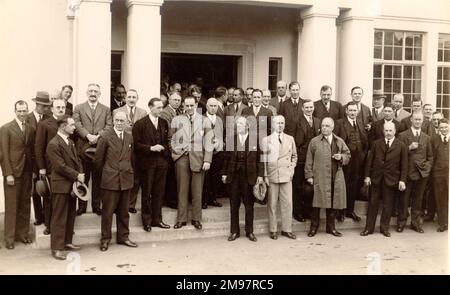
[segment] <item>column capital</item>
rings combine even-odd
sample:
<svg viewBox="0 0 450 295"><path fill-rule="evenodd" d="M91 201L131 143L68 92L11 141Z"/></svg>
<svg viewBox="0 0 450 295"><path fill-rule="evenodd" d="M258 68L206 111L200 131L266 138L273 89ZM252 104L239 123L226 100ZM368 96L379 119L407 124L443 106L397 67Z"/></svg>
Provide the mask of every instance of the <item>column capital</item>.
<svg viewBox="0 0 450 295"><path fill-rule="evenodd" d="M149 6L162 6L164 0L126 0L126 4L127 8L128 8L134 5Z"/></svg>

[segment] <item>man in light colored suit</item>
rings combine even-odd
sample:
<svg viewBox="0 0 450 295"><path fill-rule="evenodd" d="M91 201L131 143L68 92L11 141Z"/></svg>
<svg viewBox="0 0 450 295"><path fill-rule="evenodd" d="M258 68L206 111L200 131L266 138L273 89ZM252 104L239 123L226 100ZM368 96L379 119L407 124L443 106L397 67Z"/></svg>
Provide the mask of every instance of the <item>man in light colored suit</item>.
<svg viewBox="0 0 450 295"><path fill-rule="evenodd" d="M287 84L285 81L281 81L281 80L277 82L277 95L270 100L270 105L271 105L276 108L277 112L279 112L280 107L281 103L287 100L288 98L287 93L286 95L287 89Z"/></svg>
<svg viewBox="0 0 450 295"><path fill-rule="evenodd" d="M92 173L92 208L94 213L101 216L101 211L100 207L101 203L100 192L100 178L99 171L94 167L93 162L84 152L89 148L95 148L99 138L107 129L112 127L111 113L109 108L98 101L101 93L99 84L91 83L88 86L87 93L88 101L78 105L74 108L73 117L75 121L76 129L80 139L77 142L78 151L82 159L86 177L86 183L88 183ZM86 212L87 202L80 201L77 215L80 215Z"/></svg>
<svg viewBox="0 0 450 295"><path fill-rule="evenodd" d="M297 156L296 145L293 137L283 133L285 122L283 115L273 117L273 133L269 136L265 137L262 144L265 155L265 170L264 168L265 181L269 187L268 207L269 223L270 238L277 239L277 217L276 215L278 202L280 202L282 235L295 240L296 236L292 232L292 215L293 211L292 190L292 182L297 162Z"/></svg>
<svg viewBox="0 0 450 295"><path fill-rule="evenodd" d="M147 112L143 109L136 106L136 104L139 98L137 91L134 89L129 89L126 94L125 101L127 103L123 106L113 111L113 116L118 112L122 112L126 114L127 120L124 131L131 135L133 126L136 122L147 115ZM134 186L131 192L129 203L130 207L129 208L129 213L137 213L135 206L136 204L138 191L140 186L140 182L139 178L140 172L135 170ZM133 167L137 169L137 166Z"/></svg>
<svg viewBox="0 0 450 295"><path fill-rule="evenodd" d="M412 114L407 111L403 109L404 99L403 94L399 93L397 94L395 94L392 100L392 106L393 104L395 114L394 115L396 121L400 122L405 118L409 117Z"/></svg>
<svg viewBox="0 0 450 295"><path fill-rule="evenodd" d="M212 149L205 149L203 136L209 134L210 129L204 127L204 119L202 115L196 112L197 104L195 98L187 96L184 101L184 106L185 114L175 117L172 121L169 133L169 143L173 160L175 163L175 171L177 183L178 205L178 210L177 221L173 228L178 229L187 224L189 188L190 188L192 197L192 224L197 229L202 229L201 219L202 217L202 191L205 171L209 170L212 159Z"/></svg>

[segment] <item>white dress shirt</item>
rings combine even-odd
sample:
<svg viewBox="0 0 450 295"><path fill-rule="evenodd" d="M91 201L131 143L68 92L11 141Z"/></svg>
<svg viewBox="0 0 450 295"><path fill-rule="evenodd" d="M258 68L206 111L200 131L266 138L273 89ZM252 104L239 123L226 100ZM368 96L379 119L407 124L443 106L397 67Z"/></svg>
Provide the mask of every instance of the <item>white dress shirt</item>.
<svg viewBox="0 0 450 295"><path fill-rule="evenodd" d="M63 132L58 131L57 134L64 140L67 145L69 145L69 136L65 134L61 133Z"/></svg>
<svg viewBox="0 0 450 295"><path fill-rule="evenodd" d="M158 118L153 116L151 113L149 113L149 117L155 128L156 130L158 127Z"/></svg>

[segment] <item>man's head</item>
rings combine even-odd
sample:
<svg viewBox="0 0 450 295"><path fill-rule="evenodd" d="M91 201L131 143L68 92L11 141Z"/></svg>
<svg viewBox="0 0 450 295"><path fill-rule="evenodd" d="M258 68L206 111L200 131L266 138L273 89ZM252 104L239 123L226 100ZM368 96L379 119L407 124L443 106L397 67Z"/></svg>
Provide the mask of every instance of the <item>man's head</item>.
<svg viewBox="0 0 450 295"><path fill-rule="evenodd" d="M197 86L193 86L190 91L190 96L191 96L195 98L197 103L200 101L202 95L202 91L201 91L200 87Z"/></svg>
<svg viewBox="0 0 450 295"><path fill-rule="evenodd" d="M252 94L254 89L252 87L248 87L245 92L247 98L250 103L252 100Z"/></svg>
<svg viewBox="0 0 450 295"><path fill-rule="evenodd" d="M431 120L433 112L433 108L431 104L424 104L423 107L423 112L424 116L427 120Z"/></svg>
<svg viewBox="0 0 450 295"><path fill-rule="evenodd" d="M262 102L262 91L258 89L254 89L254 91L252 93L252 99L253 105L257 107L261 106Z"/></svg>
<svg viewBox="0 0 450 295"><path fill-rule="evenodd" d="M153 98L149 101L148 105L150 112L154 117L160 117L160 115L163 110L163 105L162 101L158 98Z"/></svg>
<svg viewBox="0 0 450 295"><path fill-rule="evenodd" d="M125 88L124 85L120 84L117 84L115 88L114 96L116 100L121 102L125 99L126 93L127 93Z"/></svg>
<svg viewBox="0 0 450 295"><path fill-rule="evenodd" d="M234 87L230 87L229 89L228 87L227 95L228 93L227 101L228 103L232 103L234 102L233 95L235 89Z"/></svg>
<svg viewBox="0 0 450 295"><path fill-rule="evenodd" d="M190 116L194 115L196 111L197 107L197 103L194 97L189 96L184 99L184 109L186 114Z"/></svg>
<svg viewBox="0 0 450 295"><path fill-rule="evenodd" d="M177 92L170 94L169 99L169 104L172 108L176 110L180 107L181 103L181 97L179 93Z"/></svg>
<svg viewBox="0 0 450 295"><path fill-rule="evenodd" d="M440 112L434 112L432 116L431 122L434 128L439 128L439 126L440 120L444 118L442 113Z"/></svg>
<svg viewBox="0 0 450 295"><path fill-rule="evenodd" d="M308 99L307 99L303 102L302 109L303 113L308 116L312 116L312 115L314 111L314 102L312 100Z"/></svg>
<svg viewBox="0 0 450 295"><path fill-rule="evenodd" d="M52 103L51 109L52 113L55 117L59 117L65 114L66 106L66 101L62 99L55 99L57 100L53 100Z"/></svg>
<svg viewBox="0 0 450 295"><path fill-rule="evenodd" d="M94 103L96 103L101 94L100 87L99 85L94 83L91 83L88 85L87 94L89 102Z"/></svg>
<svg viewBox="0 0 450 295"><path fill-rule="evenodd" d="M353 101L351 102L349 102L346 106L346 114L349 119L354 120L355 120L358 114L358 107L357 102Z"/></svg>
<svg viewBox="0 0 450 295"><path fill-rule="evenodd" d="M211 115L215 115L217 113L218 107L218 102L216 98L209 98L206 105L207 113Z"/></svg>
<svg viewBox="0 0 450 295"><path fill-rule="evenodd" d="M399 93L395 94L392 100L393 108L394 106L394 111L399 110L403 107L404 102L404 98L403 94Z"/></svg>
<svg viewBox="0 0 450 295"><path fill-rule="evenodd" d="M421 112L422 110L422 100L420 98L416 97L414 97L412 101L411 106L412 112Z"/></svg>
<svg viewBox="0 0 450 295"><path fill-rule="evenodd" d="M321 99L324 104L328 104L331 99L332 94L332 90L331 86L325 85L323 85L320 90L320 95Z"/></svg>
<svg viewBox="0 0 450 295"><path fill-rule="evenodd" d="M297 99L300 97L300 86L299 82L295 81L294 81L289 84L289 90L292 98Z"/></svg>
<svg viewBox="0 0 450 295"><path fill-rule="evenodd" d="M271 97L271 93L270 90L263 90L262 93L262 105L264 106L268 106L270 102Z"/></svg>
<svg viewBox="0 0 450 295"><path fill-rule="evenodd" d="M277 115L273 117L272 122L272 129L277 133L281 133L284 131L285 127L285 120L284 116L281 115Z"/></svg>
<svg viewBox="0 0 450 295"><path fill-rule="evenodd" d="M22 122L25 122L26 118L26 116L28 113L28 105L24 100L20 100L16 102L14 106L17 119Z"/></svg>
<svg viewBox="0 0 450 295"><path fill-rule="evenodd" d="M286 95L287 87L287 83L285 81L279 80L276 85L277 89L277 96L282 97L283 97Z"/></svg>
<svg viewBox="0 0 450 295"><path fill-rule="evenodd" d="M385 102L385 96L383 94L375 93L373 96L373 107L377 108L382 108Z"/></svg>
<svg viewBox="0 0 450 295"><path fill-rule="evenodd" d="M117 111L119 112L115 112L114 115L113 120L114 128L119 131L123 131L126 125L127 120L127 116L125 112L121 111Z"/></svg>
<svg viewBox="0 0 450 295"><path fill-rule="evenodd" d="M227 93L227 89L223 86L220 86L215 89L214 97L220 102L223 103L225 103L228 97Z"/></svg>
<svg viewBox="0 0 450 295"><path fill-rule="evenodd" d="M389 122L385 122L384 125L383 133L386 139L390 140L395 137L396 129L395 124L391 121Z"/></svg>
<svg viewBox="0 0 450 295"><path fill-rule="evenodd" d="M327 136L331 135L334 129L334 122L332 118L330 117L324 117L321 124L321 133L326 136Z"/></svg>
<svg viewBox="0 0 450 295"><path fill-rule="evenodd" d="M66 114L63 115L57 119L57 123L58 129L59 131L66 135L71 135L74 133L75 129L75 122L73 118L68 115L64 115Z"/></svg>
<svg viewBox="0 0 450 295"><path fill-rule="evenodd" d="M174 83L170 86L170 92L173 93L180 93L181 91L181 84L180 84L176 82Z"/></svg>
<svg viewBox="0 0 450 295"><path fill-rule="evenodd" d="M243 134L247 133L249 129L249 125L246 118L244 117L237 117L235 121L237 133L239 134Z"/></svg>
<svg viewBox="0 0 450 295"><path fill-rule="evenodd" d="M411 116L412 127L415 129L420 129L422 127L423 119L423 113L420 111L415 111Z"/></svg>
<svg viewBox="0 0 450 295"><path fill-rule="evenodd" d="M163 107L166 107L168 103L168 97L163 93L161 93L160 96L160 100L162 101L163 105Z"/></svg>
<svg viewBox="0 0 450 295"><path fill-rule="evenodd" d="M241 88L236 88L233 92L233 99L235 103L237 103L241 102L244 96L244 90Z"/></svg>
<svg viewBox="0 0 450 295"><path fill-rule="evenodd" d="M383 110L384 119L388 121L392 120L394 117L394 109L392 104L388 103L389 104L386 104Z"/></svg>
<svg viewBox="0 0 450 295"><path fill-rule="evenodd" d="M72 95L73 91L73 87L70 85L64 85L61 90L61 97L67 102L70 98Z"/></svg>
<svg viewBox="0 0 450 295"><path fill-rule="evenodd" d="M353 101L359 103L360 103L363 96L363 90L360 86L356 86L351 89L351 96Z"/></svg>
<svg viewBox="0 0 450 295"><path fill-rule="evenodd" d="M448 119L444 118L442 118L439 122L439 131L442 135L447 136L449 132L449 123Z"/></svg>
<svg viewBox="0 0 450 295"><path fill-rule="evenodd" d="M126 104L131 108L135 107L139 97L137 91L134 89L129 89L126 93Z"/></svg>

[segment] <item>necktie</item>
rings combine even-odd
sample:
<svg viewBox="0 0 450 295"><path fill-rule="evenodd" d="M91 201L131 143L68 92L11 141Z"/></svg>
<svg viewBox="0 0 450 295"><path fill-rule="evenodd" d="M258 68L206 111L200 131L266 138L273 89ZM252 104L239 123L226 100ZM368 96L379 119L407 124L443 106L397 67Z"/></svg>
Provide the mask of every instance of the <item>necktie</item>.
<svg viewBox="0 0 450 295"><path fill-rule="evenodd" d="M91 105L91 115L93 119L95 115L95 106L93 105Z"/></svg>
<svg viewBox="0 0 450 295"><path fill-rule="evenodd" d="M311 128L312 126L312 122L313 124L311 116L308 116L308 122L310 126Z"/></svg>
<svg viewBox="0 0 450 295"><path fill-rule="evenodd" d="M279 133L278 138L280 145L282 142L281 138L281 134L280 135Z"/></svg>
<svg viewBox="0 0 450 295"><path fill-rule="evenodd" d="M398 116L399 110L396 110L395 113L395 118L399 117Z"/></svg>
<svg viewBox="0 0 450 295"><path fill-rule="evenodd" d="M386 143L386 150L389 149L390 145L390 140L387 140Z"/></svg>
<svg viewBox="0 0 450 295"><path fill-rule="evenodd" d="M293 104L296 109L297 106L297 100L293 100Z"/></svg>
<svg viewBox="0 0 450 295"><path fill-rule="evenodd" d="M21 130L24 134L25 130L25 123L23 122L21 122Z"/></svg>
<svg viewBox="0 0 450 295"><path fill-rule="evenodd" d="M353 128L355 128L356 130L357 125L356 124L356 120L353 120L353 124L352 122Z"/></svg>
<svg viewBox="0 0 450 295"><path fill-rule="evenodd" d="M38 122L42 120L42 114L39 114L39 121Z"/></svg>
<svg viewBox="0 0 450 295"><path fill-rule="evenodd" d="M123 140L123 136L121 131L119 134L119 138L122 142Z"/></svg>
<svg viewBox="0 0 450 295"><path fill-rule="evenodd" d="M389 148L389 142L391 141L387 140L386 141L385 149L384 158L385 162L386 160L387 155Z"/></svg>
<svg viewBox="0 0 450 295"><path fill-rule="evenodd" d="M446 136L444 136L443 139L443 143L446 144L448 143L448 141Z"/></svg>
<svg viewBox="0 0 450 295"><path fill-rule="evenodd" d="M155 129L158 129L158 119L156 118L153 123L154 123Z"/></svg>
<svg viewBox="0 0 450 295"><path fill-rule="evenodd" d="M130 109L130 114L129 114L131 122L134 122L134 109L132 106Z"/></svg>
<svg viewBox="0 0 450 295"><path fill-rule="evenodd" d="M416 137L418 141L419 138L419 131L416 131Z"/></svg>
<svg viewBox="0 0 450 295"><path fill-rule="evenodd" d="M235 104L235 113L239 112L238 111L238 104Z"/></svg>
<svg viewBox="0 0 450 295"><path fill-rule="evenodd" d="M329 112L329 108L330 108L328 103L325 105L327 112Z"/></svg>

